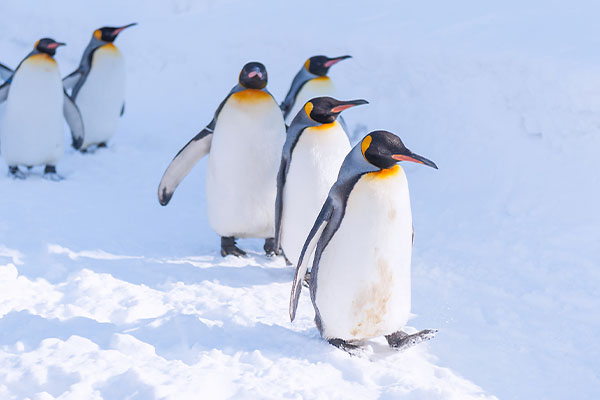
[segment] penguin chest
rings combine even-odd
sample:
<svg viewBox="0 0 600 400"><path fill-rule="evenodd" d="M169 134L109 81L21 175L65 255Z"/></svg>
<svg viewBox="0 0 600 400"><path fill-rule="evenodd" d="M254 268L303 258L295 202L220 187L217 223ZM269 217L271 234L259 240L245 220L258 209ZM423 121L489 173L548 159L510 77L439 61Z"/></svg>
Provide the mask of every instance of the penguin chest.
<svg viewBox="0 0 600 400"><path fill-rule="evenodd" d="M123 57L117 48L110 43L99 48L93 53L90 70L76 97L76 102L82 115L85 129L84 147L106 141L112 137L116 130L124 101L125 79L125 67Z"/></svg>
<svg viewBox="0 0 600 400"><path fill-rule="evenodd" d="M304 129L293 151L283 193L283 210L281 224L281 243L286 255L291 262L296 264L305 241L327 197L329 190L336 180L341 165L345 157L351 148L347 135L337 120L335 123Z"/></svg>
<svg viewBox="0 0 600 400"><path fill-rule="evenodd" d="M273 98L268 93L258 90L247 89L230 96L219 114L214 131L208 163L206 185L207 204L209 221L213 229L221 236L250 237L272 237L274 233L274 215L276 191L276 176L278 171L283 144L285 140L285 126L281 112Z"/></svg>
<svg viewBox="0 0 600 400"><path fill-rule="evenodd" d="M365 175L355 185L348 199L344 217L337 231L323 252L318 268L316 279L316 291L313 301L320 314L323 337L356 340L389 334L401 329L408 320L410 312L410 268L412 245L412 222L408 188L405 174L398 165L389 170Z"/></svg>
<svg viewBox="0 0 600 400"><path fill-rule="evenodd" d="M305 83L297 94L295 102L291 110L286 119L288 125L292 121L299 111L305 104L308 101L315 97L326 96L336 97L335 94L335 88L329 77L325 76L312 79Z"/></svg>
<svg viewBox="0 0 600 400"><path fill-rule="evenodd" d="M0 139L2 156L9 165L21 164L27 165L54 164L62 155L64 150L63 111L63 87L56 61L46 54L36 54L23 61L15 73L10 88L5 112L0 133Z"/></svg>

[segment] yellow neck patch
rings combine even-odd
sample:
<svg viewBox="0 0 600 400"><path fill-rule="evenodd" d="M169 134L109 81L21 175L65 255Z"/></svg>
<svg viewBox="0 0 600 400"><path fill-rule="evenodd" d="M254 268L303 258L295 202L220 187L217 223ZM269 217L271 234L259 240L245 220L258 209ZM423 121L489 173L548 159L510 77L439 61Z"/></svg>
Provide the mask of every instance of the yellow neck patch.
<svg viewBox="0 0 600 400"><path fill-rule="evenodd" d="M379 171L368 173L367 176L372 178L375 179L386 179L394 176L397 175L400 170L400 166L398 165L394 165L393 167L386 169L382 169Z"/></svg>
<svg viewBox="0 0 600 400"><path fill-rule="evenodd" d="M248 103L255 103L264 101L270 99L270 95L262 90L254 89L247 89L234 93L231 97L239 102Z"/></svg>
<svg viewBox="0 0 600 400"><path fill-rule="evenodd" d="M337 121L335 121L331 123L327 123L320 125L308 128L308 129L315 130L326 130L334 127L337 123Z"/></svg>
<svg viewBox="0 0 600 400"><path fill-rule="evenodd" d="M116 46L112 43L108 43L101 46L99 47L103 50L111 51L114 52L118 52L118 50Z"/></svg>
<svg viewBox="0 0 600 400"><path fill-rule="evenodd" d="M45 53L39 53L31 56L28 60L29 60L34 63L39 64L43 64L47 63L56 64L56 61L49 55Z"/></svg>
<svg viewBox="0 0 600 400"><path fill-rule="evenodd" d="M311 79L316 82L325 82L330 81L330 78L327 76L321 76Z"/></svg>
<svg viewBox="0 0 600 400"><path fill-rule="evenodd" d="M361 144L361 151L364 158L368 161L366 158L365 153L369 147L372 141L372 137L369 135L363 139L363 140Z"/></svg>

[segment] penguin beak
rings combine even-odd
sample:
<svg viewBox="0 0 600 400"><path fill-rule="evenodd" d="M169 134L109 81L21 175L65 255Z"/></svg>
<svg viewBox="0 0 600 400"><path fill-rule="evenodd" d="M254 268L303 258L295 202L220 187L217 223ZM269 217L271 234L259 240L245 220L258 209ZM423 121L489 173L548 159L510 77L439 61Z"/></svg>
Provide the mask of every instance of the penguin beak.
<svg viewBox="0 0 600 400"><path fill-rule="evenodd" d="M339 105L332 108L331 111L333 113L339 113L349 108L356 106L365 104L369 104L367 100L361 99L357 99L359 100L346 101Z"/></svg>
<svg viewBox="0 0 600 400"><path fill-rule="evenodd" d="M341 61L345 59L351 58L350 54L338 57L329 59L328 61L324 63L324 65L327 69L328 68Z"/></svg>
<svg viewBox="0 0 600 400"><path fill-rule="evenodd" d="M438 169L437 165L435 163L428 159L412 152L408 151L408 153L406 154L396 154L392 155L392 158L398 161L407 161L419 163L433 168Z"/></svg>
<svg viewBox="0 0 600 400"><path fill-rule="evenodd" d="M66 43L60 42L55 42L48 44L46 47L49 49L55 49L60 46L66 46Z"/></svg>
<svg viewBox="0 0 600 400"><path fill-rule="evenodd" d="M263 76L262 72L258 71L251 71L248 75L249 78L255 78L253 77L258 76L261 80L263 77Z"/></svg>
<svg viewBox="0 0 600 400"><path fill-rule="evenodd" d="M128 28L134 26L138 24L136 23L133 23L126 25L122 27L118 28L113 31L113 37L116 37L119 33Z"/></svg>

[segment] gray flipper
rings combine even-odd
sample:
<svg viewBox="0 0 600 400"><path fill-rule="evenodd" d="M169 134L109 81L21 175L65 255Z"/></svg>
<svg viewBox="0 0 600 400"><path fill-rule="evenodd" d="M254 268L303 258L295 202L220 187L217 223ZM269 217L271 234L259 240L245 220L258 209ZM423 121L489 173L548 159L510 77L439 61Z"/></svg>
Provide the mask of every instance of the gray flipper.
<svg viewBox="0 0 600 400"><path fill-rule="evenodd" d="M124 102L121 109L120 114L120 116L123 116L125 111L125 102Z"/></svg>
<svg viewBox="0 0 600 400"><path fill-rule="evenodd" d="M8 67L0 63L0 79L4 80L8 80L14 73L14 71Z"/></svg>
<svg viewBox="0 0 600 400"><path fill-rule="evenodd" d="M69 95L63 89L64 96L63 113L68 124L70 128L72 137L72 146L76 149L80 149L83 143L84 139L84 126L80 112L78 108Z"/></svg>
<svg viewBox="0 0 600 400"><path fill-rule="evenodd" d="M73 89L75 86L84 75L84 72L80 69L78 68L73 72L63 79L63 87L67 90Z"/></svg>
<svg viewBox="0 0 600 400"><path fill-rule="evenodd" d="M277 189L275 215L275 247L278 252L280 250L281 230L281 220L283 212L283 192L287 176L289 169L293 151L302 133L307 127L320 125L321 124L309 118L302 109L292 122L290 126L287 130L286 140L283 147L281 161L279 171L277 177Z"/></svg>
<svg viewBox="0 0 600 400"><path fill-rule="evenodd" d="M11 82L9 81L5 81L0 87L0 103L4 102L7 99L10 87Z"/></svg>
<svg viewBox="0 0 600 400"><path fill-rule="evenodd" d="M168 204L175 190L180 183L199 160L209 153L212 141L212 135L214 131L219 114L225 104L232 94L244 90L239 84L234 87L220 104L215 113L213 118L209 124L183 147L176 155L163 175L158 190L158 196L160 204L164 206Z"/></svg>
<svg viewBox="0 0 600 400"><path fill-rule="evenodd" d="M317 75L311 73L303 66L293 79L291 86L283 102L281 103L280 108L281 109L285 119L286 119L292 108L296 100L298 94L300 90L304 85L308 81L317 77Z"/></svg>
<svg viewBox="0 0 600 400"><path fill-rule="evenodd" d="M289 308L290 320L294 321L298 302L302 287L302 283L305 274L308 268L310 257L317 245L321 240L323 232L328 225L328 222L333 212L331 199L328 198L322 208L304 244L296 269L291 292Z"/></svg>
<svg viewBox="0 0 600 400"><path fill-rule="evenodd" d="M209 152L212 141L212 129L206 127L193 138L179 151L170 164L164 174L159 185L158 192L159 200L160 204L164 206L168 204L176 188L197 162Z"/></svg>

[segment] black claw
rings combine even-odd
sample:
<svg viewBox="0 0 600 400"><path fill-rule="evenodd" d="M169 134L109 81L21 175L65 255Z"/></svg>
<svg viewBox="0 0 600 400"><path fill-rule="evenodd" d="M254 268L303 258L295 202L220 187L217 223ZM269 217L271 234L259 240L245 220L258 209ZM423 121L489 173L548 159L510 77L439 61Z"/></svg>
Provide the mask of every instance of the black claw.
<svg viewBox="0 0 600 400"><path fill-rule="evenodd" d="M390 347L399 350L404 350L422 342L427 341L433 338L438 331L435 329L428 329L420 331L414 334L409 335L402 331L399 331L386 336L385 336L388 343Z"/></svg>
<svg viewBox="0 0 600 400"><path fill-rule="evenodd" d="M273 238L269 238L265 239L264 249L267 256L274 256L278 253L276 249L275 243L275 239Z"/></svg>
<svg viewBox="0 0 600 400"><path fill-rule="evenodd" d="M327 341L332 345L338 348L347 352L352 353L353 350L356 350L360 348L360 346L356 344L338 338L334 338L332 339L328 339Z"/></svg>
<svg viewBox="0 0 600 400"><path fill-rule="evenodd" d="M9 174L12 178L17 179L25 179L26 177L25 173L19 170L18 166L9 166Z"/></svg>
<svg viewBox="0 0 600 400"><path fill-rule="evenodd" d="M238 257L247 255L245 252L236 246L235 239L234 237L221 237L221 254L224 258L228 255L232 255Z"/></svg>

